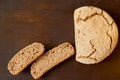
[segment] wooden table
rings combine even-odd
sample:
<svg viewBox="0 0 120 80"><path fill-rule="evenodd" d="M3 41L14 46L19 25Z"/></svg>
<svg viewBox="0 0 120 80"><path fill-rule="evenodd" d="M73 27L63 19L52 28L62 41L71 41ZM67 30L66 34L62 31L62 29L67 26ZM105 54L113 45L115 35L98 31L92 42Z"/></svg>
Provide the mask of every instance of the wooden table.
<svg viewBox="0 0 120 80"><path fill-rule="evenodd" d="M7 68L8 61L21 49L27 45L34 42L40 42L44 44L46 48L46 51L54 47L63 42L67 41L71 43L74 47L74 33L73 14L74 10L79 7L87 5L90 5L99 7L105 10L113 17L116 22L118 26L118 29L120 29L120 0L0 0L0 80L34 80L30 74L30 66L26 68L23 72L16 76L11 75L8 71ZM37 80L120 80L120 40L116 48L110 56L100 63L93 65L86 65L79 63L75 61L75 56L74 56L69 59L58 65L52 69L39 79Z"/></svg>

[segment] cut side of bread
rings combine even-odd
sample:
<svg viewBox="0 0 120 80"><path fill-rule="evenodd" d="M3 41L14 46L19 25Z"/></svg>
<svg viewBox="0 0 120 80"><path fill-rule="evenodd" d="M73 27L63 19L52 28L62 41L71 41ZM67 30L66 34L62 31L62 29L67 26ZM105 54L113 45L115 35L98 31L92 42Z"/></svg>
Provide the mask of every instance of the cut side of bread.
<svg viewBox="0 0 120 80"><path fill-rule="evenodd" d="M49 70L52 69L52 68L60 63L73 55L74 55L74 49L70 43L66 42L64 43L63 43L52 49L47 52L43 55L41 56L32 64L31 69L31 75L32 75L34 79L38 79L39 78L43 75Z"/></svg>
<svg viewBox="0 0 120 80"><path fill-rule="evenodd" d="M36 59L41 55L43 54L45 49L44 50L44 45L40 43L34 42L36 43L33 43L29 45L21 50L9 61L8 65L8 69L11 74L16 75L22 71L24 69Z"/></svg>

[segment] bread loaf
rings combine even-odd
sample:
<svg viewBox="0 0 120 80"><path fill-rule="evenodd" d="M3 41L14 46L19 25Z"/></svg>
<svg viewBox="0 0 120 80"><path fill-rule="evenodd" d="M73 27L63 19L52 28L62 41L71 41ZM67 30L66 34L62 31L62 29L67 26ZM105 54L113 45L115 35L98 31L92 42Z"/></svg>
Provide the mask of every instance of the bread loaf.
<svg viewBox="0 0 120 80"><path fill-rule="evenodd" d="M76 61L86 64L94 64L100 62L106 58L106 57L110 55L115 48L117 44L118 40L118 31L117 26L115 22L109 14L105 11L99 8L91 6L83 6L85 7L81 7L75 10L74 15L74 19L75 33L75 37L76 53Z"/></svg>

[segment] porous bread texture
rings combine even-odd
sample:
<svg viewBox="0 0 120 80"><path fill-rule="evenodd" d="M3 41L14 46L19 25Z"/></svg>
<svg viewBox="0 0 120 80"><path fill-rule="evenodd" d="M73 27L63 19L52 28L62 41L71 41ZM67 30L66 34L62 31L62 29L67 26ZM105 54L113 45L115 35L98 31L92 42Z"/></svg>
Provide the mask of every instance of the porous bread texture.
<svg viewBox="0 0 120 80"><path fill-rule="evenodd" d="M38 79L39 78L43 75L49 70L53 68L55 66L67 59L73 55L74 55L74 49L70 43L66 42L64 43L63 43L56 47L50 50L40 57L32 64L31 69L31 75L32 75L34 79Z"/></svg>
<svg viewBox="0 0 120 80"><path fill-rule="evenodd" d="M44 50L44 45L40 43L35 42L31 44L21 50L9 61L8 65L8 69L11 74L16 75L18 74L23 70L36 59L41 55L42 55L45 49Z"/></svg>

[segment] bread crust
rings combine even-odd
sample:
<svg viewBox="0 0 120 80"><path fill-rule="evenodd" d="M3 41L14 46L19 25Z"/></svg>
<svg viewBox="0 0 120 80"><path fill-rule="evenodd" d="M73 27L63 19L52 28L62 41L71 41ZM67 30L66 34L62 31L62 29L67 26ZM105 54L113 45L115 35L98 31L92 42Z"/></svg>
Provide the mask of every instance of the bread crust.
<svg viewBox="0 0 120 80"><path fill-rule="evenodd" d="M70 43L66 42L64 43L63 43L54 48L50 50L40 57L32 64L31 69L31 75L32 75L34 79L38 79L39 78L43 75L48 71L54 67L55 66L67 59L73 55L74 55L74 49Z"/></svg>
<svg viewBox="0 0 120 80"><path fill-rule="evenodd" d="M16 75L18 74L30 64L36 59L43 54L43 53L45 49L44 50L44 45L40 43L35 42L27 46L14 55L14 57L9 61L8 65L8 69L11 74Z"/></svg>
<svg viewBox="0 0 120 80"><path fill-rule="evenodd" d="M86 64L94 64L100 62L106 58L106 57L110 55L115 48L117 44L118 40L118 31L117 26L115 22L109 14L105 11L99 8L91 6L84 6L79 8L74 11L74 22L75 34L75 38L76 54L76 61Z"/></svg>

